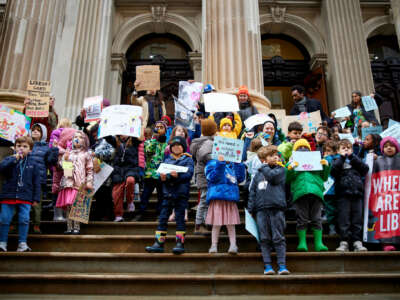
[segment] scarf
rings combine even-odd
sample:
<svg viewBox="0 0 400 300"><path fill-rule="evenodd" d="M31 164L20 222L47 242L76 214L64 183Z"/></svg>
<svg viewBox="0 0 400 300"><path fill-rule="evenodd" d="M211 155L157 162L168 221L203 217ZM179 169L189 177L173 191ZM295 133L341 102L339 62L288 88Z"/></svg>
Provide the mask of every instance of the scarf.
<svg viewBox="0 0 400 300"><path fill-rule="evenodd" d="M298 108L299 112L306 112L306 101L307 101L306 97L303 97L303 99L296 102L295 103L295 104L297 107Z"/></svg>

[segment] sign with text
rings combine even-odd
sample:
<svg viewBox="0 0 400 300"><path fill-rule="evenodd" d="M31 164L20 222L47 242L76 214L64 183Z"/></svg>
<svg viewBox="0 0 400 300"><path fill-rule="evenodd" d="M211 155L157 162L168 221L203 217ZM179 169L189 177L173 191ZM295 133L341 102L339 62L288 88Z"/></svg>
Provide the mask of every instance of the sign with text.
<svg viewBox="0 0 400 300"><path fill-rule="evenodd" d="M98 173L94 172L94 180L93 184L94 188L94 193L98 192L97 191L100 187L107 179L111 174L113 171L113 167L103 162L100 165L100 170Z"/></svg>
<svg viewBox="0 0 400 300"><path fill-rule="evenodd" d="M28 97L30 101L26 106L25 110L25 114L30 117L48 117L49 113L50 94L49 96L51 86L49 81L45 81L29 80L27 85Z"/></svg>
<svg viewBox="0 0 400 300"><path fill-rule="evenodd" d="M103 109L101 113L101 118L99 128L99 138L112 135L124 135L136 137L141 137L142 121L141 119L142 115L142 107L138 106L128 105L113 105Z"/></svg>
<svg viewBox="0 0 400 300"><path fill-rule="evenodd" d="M50 81L43 81L33 80L29 80L27 86L27 91L49 94L51 91L51 86Z"/></svg>
<svg viewBox="0 0 400 300"><path fill-rule="evenodd" d="M318 151L294 151L292 155L292 161L294 162L298 162L299 165L294 169L297 171L319 171L323 169L321 163L321 153Z"/></svg>
<svg viewBox="0 0 400 300"><path fill-rule="evenodd" d="M180 100L173 96L174 100L175 108L175 125L180 125L188 129L193 130L194 130L195 127L194 122L194 113L183 104Z"/></svg>
<svg viewBox="0 0 400 300"><path fill-rule="evenodd" d="M400 142L400 123L398 123L388 128L380 134L382 138L389 136L390 136L396 139Z"/></svg>
<svg viewBox="0 0 400 300"><path fill-rule="evenodd" d="M236 96L231 94L217 93L210 93L202 95L204 99L205 111L208 112L238 112L239 108L238 101Z"/></svg>
<svg viewBox="0 0 400 300"><path fill-rule="evenodd" d="M28 135L30 126L31 119L20 112L10 108L6 105L0 104L0 137L13 143L15 142L16 138L20 136L24 136Z"/></svg>
<svg viewBox="0 0 400 300"><path fill-rule="evenodd" d="M83 107L85 110L86 115L85 118L85 123L89 123L91 122L100 120L101 115L101 111L103 108L103 96L96 96L94 97L89 97L84 99L86 100L83 100Z"/></svg>
<svg viewBox="0 0 400 300"><path fill-rule="evenodd" d="M362 128L362 140L365 140L366 136L370 134L377 134L379 135L382 131L382 126L374 126L370 127Z"/></svg>
<svg viewBox="0 0 400 300"><path fill-rule="evenodd" d="M345 107L339 108L334 111L333 111L335 119L336 118L342 118L346 117L351 116L351 113L348 107L346 105Z"/></svg>
<svg viewBox="0 0 400 300"><path fill-rule="evenodd" d="M75 200L71 208L68 218L82 223L88 224L89 220L90 209L93 195L93 193L85 188L85 185L82 185L79 190Z"/></svg>
<svg viewBox="0 0 400 300"><path fill-rule="evenodd" d="M341 140L348 139L353 145L355 142L355 140L353 134L350 133L344 134L339 133L338 136L339 134L339 139Z"/></svg>
<svg viewBox="0 0 400 300"><path fill-rule="evenodd" d="M162 174L169 174L173 171L177 172L178 173L185 173L188 171L188 167L179 166L171 164L161 163L158 169L157 168L157 173Z"/></svg>
<svg viewBox="0 0 400 300"><path fill-rule="evenodd" d="M375 99L370 96L363 96L362 99L363 104L364 108L366 111L370 111L378 109L378 107L376 103Z"/></svg>
<svg viewBox="0 0 400 300"><path fill-rule="evenodd" d="M202 92L203 84L199 82L195 82L191 83L187 81L179 81L179 90L178 97L181 102L190 110L192 111L196 111L197 107L196 108L198 101L199 101L202 94Z"/></svg>
<svg viewBox="0 0 400 300"><path fill-rule="evenodd" d="M288 127L290 123L296 121L303 125L303 133L315 133L320 125L321 124L321 120L320 111L315 111L317 112L307 113L302 113L296 116L286 116L284 120L284 122L282 126L282 129L286 136L288 133Z"/></svg>
<svg viewBox="0 0 400 300"><path fill-rule="evenodd" d="M137 91L158 90L160 90L160 70L159 65L143 65L141 66L136 66L136 80L140 82L140 84L137 88Z"/></svg>
<svg viewBox="0 0 400 300"><path fill-rule="evenodd" d="M243 148L245 143L241 140L229 138L219 137L221 136L215 136L214 138L214 142L212 152L212 159L218 159L218 156L221 155L223 156L225 161L240 163L241 161Z"/></svg>

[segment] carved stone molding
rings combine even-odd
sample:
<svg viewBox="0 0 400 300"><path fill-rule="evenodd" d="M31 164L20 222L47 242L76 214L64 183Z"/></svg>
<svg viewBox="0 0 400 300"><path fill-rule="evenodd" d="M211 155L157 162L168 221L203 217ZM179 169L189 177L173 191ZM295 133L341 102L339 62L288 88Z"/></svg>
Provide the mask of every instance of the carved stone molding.
<svg viewBox="0 0 400 300"><path fill-rule="evenodd" d="M286 11L286 7L274 6L276 7L271 6L270 9L271 16L273 20L273 22L277 23L281 23L284 22L285 18Z"/></svg>
<svg viewBox="0 0 400 300"><path fill-rule="evenodd" d="M167 6L165 5L152 5L150 10L151 10L152 17L154 22L161 23L165 21L166 17L167 10Z"/></svg>
<svg viewBox="0 0 400 300"><path fill-rule="evenodd" d="M325 53L317 53L313 55L310 60L310 69L312 70L319 67L327 65L328 61L327 54Z"/></svg>
<svg viewBox="0 0 400 300"><path fill-rule="evenodd" d="M202 54L197 52L189 52L188 54L188 58L193 71L201 71L202 65Z"/></svg>

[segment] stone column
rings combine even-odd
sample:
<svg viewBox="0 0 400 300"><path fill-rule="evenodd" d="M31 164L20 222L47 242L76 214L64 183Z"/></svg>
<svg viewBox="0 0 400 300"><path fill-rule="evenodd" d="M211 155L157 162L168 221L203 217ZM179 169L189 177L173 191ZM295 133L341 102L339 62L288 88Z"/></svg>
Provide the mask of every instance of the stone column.
<svg viewBox="0 0 400 300"><path fill-rule="evenodd" d="M0 101L18 109L22 109L23 105L23 100L26 95L26 87L28 79L46 80L50 80L57 34L62 27L65 5L65 0L15 0L11 1L7 1L6 16L5 14L1 37L0 66Z"/></svg>
<svg viewBox="0 0 400 300"><path fill-rule="evenodd" d="M191 65L194 77L193 79L197 82L201 82L202 80L202 55L201 53L193 52L189 52L188 56L190 65Z"/></svg>
<svg viewBox="0 0 400 300"><path fill-rule="evenodd" d="M322 6L322 16L326 23L326 31L328 55L328 64L329 68L328 73L327 80L329 92L330 111L342 106L351 103L351 94L353 90L359 90L364 94L368 94L374 91L374 86L366 39L364 33L360 4L359 0L324 0Z"/></svg>
<svg viewBox="0 0 400 300"><path fill-rule="evenodd" d="M85 97L102 95L106 98L110 98L111 94L109 87L111 67L110 50L111 52L111 38L113 6L113 0L67 0L65 24L64 29L57 45L58 54L55 60L52 78L53 85L56 98L56 109L62 117L66 117L74 119L81 109ZM110 99L111 102L115 102L115 99Z"/></svg>
<svg viewBox="0 0 400 300"><path fill-rule="evenodd" d="M124 72L126 68L127 62L125 55L126 54L121 53L119 54L112 54L111 59L111 92L110 101L112 105L121 103L121 98L122 80L123 72Z"/></svg>
<svg viewBox="0 0 400 300"><path fill-rule="evenodd" d="M241 85L247 85L250 92L252 103L256 106L265 109L272 107L264 95L263 75L262 70L261 39L260 35L259 14L258 0L203 0L202 4L203 12L203 67L202 80L205 84L210 83L214 85L219 92L236 93L238 89Z"/></svg>
<svg viewBox="0 0 400 300"><path fill-rule="evenodd" d="M400 1L396 0L391 0L391 5L393 21L396 30L399 46L400 48Z"/></svg>

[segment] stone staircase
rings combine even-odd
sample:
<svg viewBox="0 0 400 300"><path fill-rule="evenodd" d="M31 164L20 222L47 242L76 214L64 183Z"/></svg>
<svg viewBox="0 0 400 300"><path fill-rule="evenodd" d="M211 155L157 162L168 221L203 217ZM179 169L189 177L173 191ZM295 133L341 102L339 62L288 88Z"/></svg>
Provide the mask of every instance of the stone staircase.
<svg viewBox="0 0 400 300"><path fill-rule="evenodd" d="M245 230L243 224L237 227L238 255L230 255L226 253L230 243L226 234L221 236L218 254L211 255L207 252L210 245L210 237L193 235L195 211L190 211L185 247L187 253L177 256L170 252L175 243L175 223L170 223L164 254L149 254L143 249L154 242L154 232L157 225L155 210L156 199L153 195L145 222L92 222L87 225L82 225L81 236L62 235L66 223L49 221L43 221L41 226L43 235L29 235L28 242L35 252L25 253L9 252L0 254L0 298L12 294L43 294L108 295L141 295L164 296L191 295L306 295L329 294L400 294L400 252L387 253L379 251L371 251L364 253L338 253L334 251L339 241L336 236L324 236L324 243L333 251L322 253L313 252L303 253L295 252L297 242L293 213L288 212L287 231L287 265L292 274L287 276L264 276L261 254L257 250L257 242ZM10 235L9 250L17 248L17 235ZM190 203L190 207L196 206L197 192L192 188ZM311 234L308 238L310 252L314 250ZM243 204L239 203L239 207L243 217ZM376 246L371 245L370 249L379 250ZM44 213L45 218L49 219L50 214Z"/></svg>

